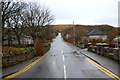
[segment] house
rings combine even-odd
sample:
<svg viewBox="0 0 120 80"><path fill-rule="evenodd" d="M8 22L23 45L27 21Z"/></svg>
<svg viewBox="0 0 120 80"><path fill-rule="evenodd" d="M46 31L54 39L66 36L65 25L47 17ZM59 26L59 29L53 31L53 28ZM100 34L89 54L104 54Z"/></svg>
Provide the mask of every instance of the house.
<svg viewBox="0 0 120 80"><path fill-rule="evenodd" d="M117 37L113 39L115 42L115 46L117 49L120 45L120 37Z"/></svg>
<svg viewBox="0 0 120 80"><path fill-rule="evenodd" d="M21 44L33 44L34 42L31 36L24 35L22 36L21 36L20 40ZM16 36L12 36L14 39L13 38L11 43L14 44L18 44L18 39L17 41ZM8 44L8 40L6 39L7 40L3 41L4 45L7 45Z"/></svg>
<svg viewBox="0 0 120 80"><path fill-rule="evenodd" d="M70 39L71 37L71 35L70 34L66 34L65 38L66 36L66 39Z"/></svg>
<svg viewBox="0 0 120 80"><path fill-rule="evenodd" d="M107 34L101 30L99 29L95 29L93 30L86 35L85 34L85 38L88 40L93 39L99 39L106 40L107 38Z"/></svg>
<svg viewBox="0 0 120 80"><path fill-rule="evenodd" d="M34 42L31 36L24 35L21 39L21 43L24 44L33 44Z"/></svg>

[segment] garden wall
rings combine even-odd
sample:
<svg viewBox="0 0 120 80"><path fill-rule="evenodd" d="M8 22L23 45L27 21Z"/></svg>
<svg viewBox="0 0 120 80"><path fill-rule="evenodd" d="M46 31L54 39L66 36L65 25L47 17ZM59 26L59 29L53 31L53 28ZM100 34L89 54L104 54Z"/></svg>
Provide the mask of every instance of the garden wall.
<svg viewBox="0 0 120 80"><path fill-rule="evenodd" d="M96 53L96 54L104 56L114 60L119 61L119 49L117 48L113 48L101 46L90 46L86 49L88 49L88 51Z"/></svg>
<svg viewBox="0 0 120 80"><path fill-rule="evenodd" d="M2 68L8 67L19 63L28 59L32 58L36 56L38 56L38 54L36 54L36 49L35 51L34 47L27 47L23 50L18 50L17 48L13 47L4 47L2 50L2 55L3 53L2 60ZM44 54L50 50L50 43L44 43L44 45L45 49Z"/></svg>
<svg viewBox="0 0 120 80"><path fill-rule="evenodd" d="M17 51L19 50L15 51L7 52L3 52L2 61L2 68L3 68L17 64L20 62L24 61L35 56L35 52L34 48L28 48L24 50L21 50Z"/></svg>

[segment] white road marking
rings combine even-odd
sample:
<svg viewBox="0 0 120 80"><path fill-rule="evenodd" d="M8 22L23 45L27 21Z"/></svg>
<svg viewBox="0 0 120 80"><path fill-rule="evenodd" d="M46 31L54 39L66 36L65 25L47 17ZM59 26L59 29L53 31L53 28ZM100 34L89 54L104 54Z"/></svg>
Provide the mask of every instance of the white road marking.
<svg viewBox="0 0 120 80"><path fill-rule="evenodd" d="M55 61L54 60L53 65L55 65Z"/></svg>
<svg viewBox="0 0 120 80"><path fill-rule="evenodd" d="M64 79L67 80L66 68L65 63L63 67L64 67ZM63 55L63 62L65 62L65 57L63 53L64 53L61 48L61 51Z"/></svg>
<svg viewBox="0 0 120 80"><path fill-rule="evenodd" d="M64 64L64 76L65 80L66 80L67 77L66 72L66 66Z"/></svg>
<svg viewBox="0 0 120 80"><path fill-rule="evenodd" d="M63 63L65 59L64 58L64 54L63 57Z"/></svg>

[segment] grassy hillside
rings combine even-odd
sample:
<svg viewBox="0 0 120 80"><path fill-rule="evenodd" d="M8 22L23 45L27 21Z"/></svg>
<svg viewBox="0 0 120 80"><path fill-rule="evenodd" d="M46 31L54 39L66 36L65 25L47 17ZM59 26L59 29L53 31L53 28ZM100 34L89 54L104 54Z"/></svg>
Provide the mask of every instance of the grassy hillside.
<svg viewBox="0 0 120 80"><path fill-rule="evenodd" d="M77 42L78 41L80 41L78 42L83 41L84 37L84 35L85 35L94 29L99 29L106 33L107 35L108 33L108 38L110 41L115 37L120 35L120 28L115 27L108 25L52 25L52 29L59 31L61 31L63 35L64 39L66 35L66 34L70 34L72 36L71 39L72 41L74 37L75 36ZM75 33L75 35L73 34ZM74 31L75 29L75 32Z"/></svg>

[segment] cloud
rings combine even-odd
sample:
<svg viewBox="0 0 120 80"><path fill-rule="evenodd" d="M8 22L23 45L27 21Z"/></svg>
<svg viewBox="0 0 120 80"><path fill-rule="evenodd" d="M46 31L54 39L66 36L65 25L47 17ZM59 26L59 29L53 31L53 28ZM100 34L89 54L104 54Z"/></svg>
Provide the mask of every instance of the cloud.
<svg viewBox="0 0 120 80"><path fill-rule="evenodd" d="M51 9L52 14L56 15L55 16L56 21L52 24L72 24L73 19L76 23L83 24L100 24L104 23L106 24L117 25L118 7L118 1L120 0L35 0L33 1L40 2L42 4L43 4ZM112 17L115 16L117 17ZM34 0L30 0L32 1Z"/></svg>

